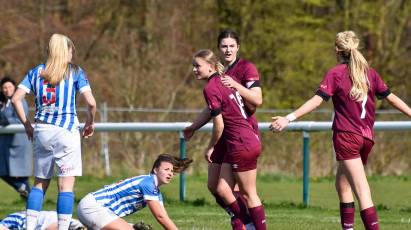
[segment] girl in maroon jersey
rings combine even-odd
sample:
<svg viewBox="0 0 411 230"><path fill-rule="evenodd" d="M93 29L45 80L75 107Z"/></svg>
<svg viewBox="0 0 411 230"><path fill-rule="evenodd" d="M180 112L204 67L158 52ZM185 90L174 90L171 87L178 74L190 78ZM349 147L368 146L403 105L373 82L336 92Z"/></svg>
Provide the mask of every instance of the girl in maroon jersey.
<svg viewBox="0 0 411 230"><path fill-rule="evenodd" d="M259 79L259 74L254 64L246 60L238 58L237 56L240 46L240 40L238 35L232 30L224 30L219 35L217 41L217 45L220 51L220 55L224 61L225 67L225 76L221 79L224 85L236 89L244 100L246 110L248 115L248 120L253 127L256 133L258 133L258 124L254 114L256 108L262 104L262 94ZM209 164L208 173L208 188L215 198L217 203L225 210L229 210L222 199L217 193L217 186L222 162L226 151L224 138L221 138L219 142L214 147L214 151L211 156L212 163ZM210 120L209 108L205 108L191 125L185 128L184 135L187 141L191 138L195 131L200 128ZM232 223L233 229L242 229L243 225L240 219L232 215ZM245 207L245 202L237 188L235 194L241 207Z"/></svg>
<svg viewBox="0 0 411 230"><path fill-rule="evenodd" d="M248 117L241 97L237 90L230 88L224 86L221 80L222 68L213 52L209 50L200 50L194 55L193 66L193 71L197 79L209 80L203 91L210 115L213 121L213 128L212 137L204 155L209 163L212 163L211 156L214 151L214 147L221 138L225 139L226 150L221 167L217 188L217 193L234 214L246 223L247 210L241 209L236 198L233 193L233 189L236 182L238 183L241 193L245 196L248 209L253 223L256 229L266 229L264 209L256 191L256 171L257 159L261 150L261 146L259 138L252 126L247 119Z"/></svg>
<svg viewBox="0 0 411 230"><path fill-rule="evenodd" d="M342 228L346 230L353 229L354 225L354 201L353 192L358 200L364 225L367 230L374 230L379 229L377 213L372 200L370 190L363 166L367 163L368 156L374 143L373 136L373 129L375 118L375 96L379 99L387 99L389 103L406 115L411 116L411 109L402 100L392 93L375 70L370 67L364 57L358 50L359 40L353 31L346 31L336 34L335 48L338 64L327 72L316 94L299 108L285 117L275 116L271 125L272 131L281 131L292 121L312 111L322 103L332 97L335 113L333 124L333 142L338 164L335 186L340 200L340 212Z"/></svg>

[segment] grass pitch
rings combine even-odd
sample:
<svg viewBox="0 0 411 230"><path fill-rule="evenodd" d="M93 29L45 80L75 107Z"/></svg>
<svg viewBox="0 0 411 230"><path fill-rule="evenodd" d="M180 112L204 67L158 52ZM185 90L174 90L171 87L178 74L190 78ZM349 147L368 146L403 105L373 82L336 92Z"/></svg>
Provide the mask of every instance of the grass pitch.
<svg viewBox="0 0 411 230"><path fill-rule="evenodd" d="M311 178L310 189L310 206L305 208L302 204L302 180L293 178L267 175L258 177L258 188L259 194L265 205L268 229L294 230L319 229L340 229L338 209L339 205L336 193L334 189L334 178ZM179 180L177 175L172 183L161 188L165 199L165 206L170 216L181 229L199 229L203 230L214 229L230 229L229 219L226 213L215 204L207 189L205 176L187 176L186 202L179 202ZM381 229L401 230L411 229L411 177L371 177L369 180L373 194L373 199L377 206ZM4 183L0 182L1 199L0 204L0 218L4 217L9 213L24 210L25 204L20 198L17 193ZM120 179L112 177L103 179L85 176L77 179L75 193L77 202L89 192L97 190L106 184L110 184ZM137 222L142 220L146 223L150 224L156 229L161 229L147 208L125 218L130 222ZM54 178L46 195L44 206L45 210L55 210L56 204L56 181ZM363 229L357 206L357 214L355 220L355 229Z"/></svg>

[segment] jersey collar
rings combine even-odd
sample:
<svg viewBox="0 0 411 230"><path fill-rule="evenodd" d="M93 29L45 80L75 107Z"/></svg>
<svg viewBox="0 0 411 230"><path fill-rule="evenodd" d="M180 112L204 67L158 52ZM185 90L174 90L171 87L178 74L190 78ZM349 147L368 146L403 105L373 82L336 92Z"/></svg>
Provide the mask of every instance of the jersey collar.
<svg viewBox="0 0 411 230"><path fill-rule="evenodd" d="M156 175L154 174L150 174L153 178L155 186L158 187L158 179Z"/></svg>
<svg viewBox="0 0 411 230"><path fill-rule="evenodd" d="M238 63L240 59L237 57L235 61L231 64L229 64L226 68L225 72L229 71L231 69Z"/></svg>
<svg viewBox="0 0 411 230"><path fill-rule="evenodd" d="M216 72L212 74L208 79L209 82L212 78L213 78L217 76L218 76L220 75Z"/></svg>

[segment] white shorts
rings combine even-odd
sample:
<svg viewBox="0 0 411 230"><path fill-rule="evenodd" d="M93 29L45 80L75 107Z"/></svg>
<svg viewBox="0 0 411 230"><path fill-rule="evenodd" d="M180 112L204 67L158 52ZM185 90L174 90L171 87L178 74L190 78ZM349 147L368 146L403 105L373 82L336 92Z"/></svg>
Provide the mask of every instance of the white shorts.
<svg viewBox="0 0 411 230"><path fill-rule="evenodd" d="M78 217L81 223L85 225L88 229L95 230L99 230L108 224L115 220L119 218L117 215L107 208L102 206L98 204L93 195L90 193L83 198L82 198L78 205L77 212Z"/></svg>
<svg viewBox="0 0 411 230"><path fill-rule="evenodd" d="M82 176L81 146L79 130L70 131L55 125L47 124L36 124L34 130L34 175L39 178L46 179L50 179L54 173L54 166L56 163L57 169L57 174L59 177L70 176Z"/></svg>

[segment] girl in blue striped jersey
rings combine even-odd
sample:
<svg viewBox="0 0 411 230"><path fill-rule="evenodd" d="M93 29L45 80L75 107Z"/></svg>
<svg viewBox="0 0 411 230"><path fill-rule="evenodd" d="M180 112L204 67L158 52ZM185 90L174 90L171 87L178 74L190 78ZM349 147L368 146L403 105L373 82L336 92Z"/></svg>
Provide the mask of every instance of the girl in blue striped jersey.
<svg viewBox="0 0 411 230"><path fill-rule="evenodd" d="M99 230L133 230L133 227L122 218L140 210L145 207L148 206L156 220L166 229L173 230L177 229L176 225L169 217L163 205L163 198L161 193L159 187L165 184L170 184L175 172L180 172L187 168L191 161L186 159L181 160L168 154L160 154L154 162L150 175L142 175L126 179L110 185L106 186L99 190L88 194L81 200L78 206L78 215L79 219L88 229Z"/></svg>
<svg viewBox="0 0 411 230"><path fill-rule="evenodd" d="M27 230L34 230L38 216L42 208L43 198L53 175L54 164L58 170L58 195L57 202L58 230L68 230L71 218L74 200L73 188L76 176L82 176L81 150L79 124L76 111L76 93L79 92L88 105L87 117L82 134L85 138L93 135L94 129L94 120L96 109L96 104L87 78L82 68L72 63L72 59L75 49L73 42L66 36L59 34L53 34L50 39L48 47L48 57L46 63L37 66L30 70L20 84L12 99L13 104L17 114L24 126L29 139L34 141L34 169L35 181L34 186L28 197L27 206ZM35 98L35 124L34 129L24 113L22 101L27 93L33 93Z"/></svg>

